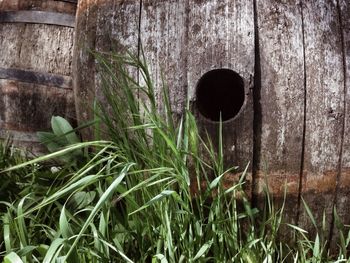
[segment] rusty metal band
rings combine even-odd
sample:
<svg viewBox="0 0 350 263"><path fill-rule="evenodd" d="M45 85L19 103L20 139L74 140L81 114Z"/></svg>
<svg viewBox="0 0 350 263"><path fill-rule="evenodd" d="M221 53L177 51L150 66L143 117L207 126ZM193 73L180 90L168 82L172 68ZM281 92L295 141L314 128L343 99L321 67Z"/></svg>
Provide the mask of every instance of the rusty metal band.
<svg viewBox="0 0 350 263"><path fill-rule="evenodd" d="M70 27L75 27L75 16L73 15L61 13L42 11L25 11L4 11L0 12L0 23L24 23L43 24L56 25Z"/></svg>
<svg viewBox="0 0 350 263"><path fill-rule="evenodd" d="M11 68L0 68L0 79L16 80L17 81L36 84L41 85L54 86L54 87L70 89L72 88L72 78L67 76L58 75L54 74L39 72L30 71Z"/></svg>

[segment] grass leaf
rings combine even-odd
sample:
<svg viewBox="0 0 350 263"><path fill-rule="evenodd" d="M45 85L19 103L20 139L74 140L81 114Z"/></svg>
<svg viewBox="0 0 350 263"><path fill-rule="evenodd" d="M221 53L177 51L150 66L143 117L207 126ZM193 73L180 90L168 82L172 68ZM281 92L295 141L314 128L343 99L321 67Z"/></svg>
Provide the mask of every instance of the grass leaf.
<svg viewBox="0 0 350 263"><path fill-rule="evenodd" d="M110 199L116 188L122 181L126 175L129 170L134 164L130 163L132 164L127 164L123 169L119 175L112 183L103 194L97 203L94 207L86 221L82 227L79 233L75 239L74 242L71 247L67 254L68 257L75 247L92 220L105 202Z"/></svg>
<svg viewBox="0 0 350 263"><path fill-rule="evenodd" d="M198 252L196 254L194 258L193 259L193 260L197 260L202 257L206 255L204 254L209 250L213 243L213 241L211 240L202 245Z"/></svg>
<svg viewBox="0 0 350 263"><path fill-rule="evenodd" d="M9 254L4 257L4 261L2 262L7 263L23 263L23 262L19 256L14 252L10 252Z"/></svg>

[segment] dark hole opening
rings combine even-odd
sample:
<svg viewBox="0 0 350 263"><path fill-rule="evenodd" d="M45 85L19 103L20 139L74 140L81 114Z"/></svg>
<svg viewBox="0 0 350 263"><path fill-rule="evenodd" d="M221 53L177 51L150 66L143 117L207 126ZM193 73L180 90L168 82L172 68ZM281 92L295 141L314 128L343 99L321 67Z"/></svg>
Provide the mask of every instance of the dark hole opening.
<svg viewBox="0 0 350 263"><path fill-rule="evenodd" d="M199 112L206 118L213 121L220 121L220 112L222 121L226 121L235 117L239 112L244 102L245 97L244 94L244 82L241 76L237 73L229 69L215 69L204 74L199 81L196 88L196 102Z"/></svg>

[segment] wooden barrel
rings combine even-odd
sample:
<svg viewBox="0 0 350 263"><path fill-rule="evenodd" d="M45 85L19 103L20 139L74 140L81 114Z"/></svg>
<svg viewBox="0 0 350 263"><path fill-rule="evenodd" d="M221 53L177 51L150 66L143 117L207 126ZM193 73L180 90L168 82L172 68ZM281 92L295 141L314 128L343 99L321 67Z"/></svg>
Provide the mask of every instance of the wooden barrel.
<svg viewBox="0 0 350 263"><path fill-rule="evenodd" d="M73 37L75 22L76 0L63 1L13 0L0 1L0 135L1 139L11 134L15 144L36 154L42 152L43 148L39 145L36 132L50 129L50 120L52 115L59 115L67 118L72 122L75 118L75 112L71 73L73 42Z"/></svg>
<svg viewBox="0 0 350 263"><path fill-rule="evenodd" d="M149 0L138 1L82 0L78 4L76 46L74 59L75 85L78 117L81 122L91 116L85 105L88 100L91 104L96 93L100 94L95 75L90 73L94 70L94 60L83 48L89 48L106 51L111 48L111 38L122 49L138 50L141 43L150 65L152 75L156 85L161 86L161 69L170 88L174 111L181 114L186 96L190 97L200 128L217 137L219 111L226 116L223 123L226 165L239 165L242 169L250 162L250 182L255 206L259 203L266 184L278 205L282 202L285 189L287 194L285 215L288 221L310 230L313 228L304 211L301 196L307 202L318 221L322 221L322 212L326 212L330 234L332 237L333 225L332 211L335 206L344 223L350 223L350 155L350 2L346 0L335 1L315 0L308 1L252 0L221 1L217 0L171 0L167 1Z"/></svg>

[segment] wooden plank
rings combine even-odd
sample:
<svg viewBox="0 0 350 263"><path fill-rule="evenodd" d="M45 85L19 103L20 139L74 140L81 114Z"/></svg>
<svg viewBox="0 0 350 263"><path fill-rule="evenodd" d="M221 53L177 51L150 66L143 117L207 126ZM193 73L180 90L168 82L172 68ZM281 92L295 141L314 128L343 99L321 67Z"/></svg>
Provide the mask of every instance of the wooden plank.
<svg viewBox="0 0 350 263"><path fill-rule="evenodd" d="M185 104L187 91L187 75L186 60L187 50L186 46L187 36L187 26L186 1L169 0L171 1L147 0L142 2L141 23L140 36L142 46L155 87L155 91L157 98L157 102L161 108L162 103L161 88L163 84L162 76L170 92L170 98L172 106L172 110L176 115L180 116L183 112Z"/></svg>
<svg viewBox="0 0 350 263"><path fill-rule="evenodd" d="M95 3L88 0L82 0L78 2L76 17L76 23L74 41L73 60L72 67L73 85L75 100L77 119L79 125L93 118L93 114L91 106L88 106L94 101L95 87L95 61L91 53L86 51L95 49L96 27L96 19L98 7ZM89 140L93 139L92 130L82 130L82 136L84 140Z"/></svg>
<svg viewBox="0 0 350 263"><path fill-rule="evenodd" d="M74 28L56 26L32 24L22 24L18 23L14 24L8 23L5 24L0 24L0 48L1 52L0 67L3 68L12 68L23 69L38 72L45 72L60 75L71 76L73 40Z"/></svg>
<svg viewBox="0 0 350 263"><path fill-rule="evenodd" d="M77 15L77 21L73 65L74 85L78 122L82 123L93 118L92 107L95 98L104 99L100 85L100 77L96 71L96 62L94 58L88 50L109 51L113 49L119 52L127 50L137 51L138 43L138 35L140 1L100 0L82 0L78 2ZM83 136L86 139L92 138L92 130L86 130Z"/></svg>
<svg viewBox="0 0 350 263"><path fill-rule="evenodd" d="M254 14L253 1L241 0L242 1L219 0L211 1L207 0L203 1L189 0L188 29L188 44L187 48L188 52L187 60L188 78L188 93L196 115L203 136L207 130L212 137L217 143L219 124L216 122L208 121L198 113L196 103L196 86L199 79L207 72L214 69L224 68L233 70L242 76L244 83L244 90L245 104L236 117L223 123L223 139L225 160L224 161L226 167L238 165L240 170L244 169L250 159L252 161L253 139L253 102L252 93L254 78ZM236 179L232 174L232 182Z"/></svg>
<svg viewBox="0 0 350 263"><path fill-rule="evenodd" d="M73 95L73 91L69 89L49 88L45 85L41 85L11 80L0 79L0 130L32 132L50 129L50 121L52 116L63 116L71 121L75 118L75 113Z"/></svg>
<svg viewBox="0 0 350 263"><path fill-rule="evenodd" d="M26 23L41 24L56 25L70 27L75 27L75 16L68 14L51 12L41 11L30 11L24 10L26 11L6 11L0 12L0 23Z"/></svg>
<svg viewBox="0 0 350 263"><path fill-rule="evenodd" d="M99 52L111 52L126 55L127 51L137 56L138 52L139 26L139 18L141 1L132 1L122 2L119 0L114 1L110 1L106 3L99 3L96 21L97 28L96 29L95 50ZM102 105L108 105L107 99L103 91L102 84L102 77L101 73L97 71L95 77L95 84L96 88L95 97ZM138 78L138 69L131 67L128 68L130 76L137 80ZM114 89L116 96L122 96L121 90Z"/></svg>
<svg viewBox="0 0 350 263"><path fill-rule="evenodd" d="M260 143L255 154L260 158L256 164L256 187L255 192L260 203L264 195L263 190L267 181L270 193L276 198L276 205L282 205L285 187L288 195L285 206L285 219L291 223L295 223L298 205L299 182L302 157L304 122L304 100L305 96L304 85L304 64L302 22L302 18L299 0L286 1L282 4L280 0L258 0L256 5L258 26L261 75L261 85L259 109L257 113L262 115L255 120L260 122L260 128L256 136Z"/></svg>
<svg viewBox="0 0 350 263"><path fill-rule="evenodd" d="M346 0L341 0L339 7L339 13L341 17L341 25L342 35L344 72L345 80L344 84L345 100L344 133L343 137L342 158L342 162L341 173L338 184L337 199L336 208L339 216L343 223L349 225L350 223L350 153L350 2ZM332 240L336 241L338 234L335 228L335 238Z"/></svg>
<svg viewBox="0 0 350 263"><path fill-rule="evenodd" d="M306 115L305 150L304 166L302 188L302 195L314 214L317 222L321 224L324 211L327 217L327 227L331 226L332 211L337 177L340 165L339 161L341 148L344 107L344 82L341 37L338 13L335 1L317 0L303 2L304 33L305 47L306 99ZM316 233L305 211L301 210L299 225L312 233Z"/></svg>
<svg viewBox="0 0 350 263"><path fill-rule="evenodd" d="M0 79L6 79L15 80L23 82L32 83L42 85L54 86L54 87L70 89L72 88L72 78L70 77L53 74L46 73L42 72L37 72L25 70L16 69L12 68L0 68Z"/></svg>

